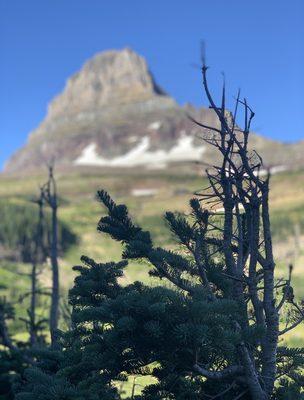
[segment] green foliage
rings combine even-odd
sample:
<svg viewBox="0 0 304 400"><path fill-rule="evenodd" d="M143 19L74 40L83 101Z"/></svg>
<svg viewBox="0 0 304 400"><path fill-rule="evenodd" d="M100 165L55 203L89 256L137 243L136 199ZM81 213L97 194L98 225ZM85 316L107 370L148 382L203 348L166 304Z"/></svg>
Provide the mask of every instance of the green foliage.
<svg viewBox="0 0 304 400"><path fill-rule="evenodd" d="M26 366L24 362L22 352L13 352L6 349L1 349L0 352L0 400L14 400L14 393L13 386L15 377L22 374Z"/></svg>
<svg viewBox="0 0 304 400"><path fill-rule="evenodd" d="M236 323L242 327L245 317L237 302L227 296L231 289L231 284L223 258L220 239L209 235L205 228L208 217L196 200L191 201L192 214L188 219L180 214L168 213L164 216L181 247L174 251L154 246L151 235L133 223L125 206L116 204L105 191L99 191L98 197L109 213L100 219L97 229L123 244L122 256L125 260L120 262L98 263L87 257L82 257L83 264L73 268L79 273L69 294L69 301L72 306L71 329L63 334L57 348L45 349L34 355L38 361L34 367L27 370L21 382L16 386L17 400L67 400L114 400L122 398L117 382L125 382L129 375L146 376L151 378L150 383L135 395L129 393L129 399L148 400L185 400L218 397L224 400L238 398L250 399L243 381L236 375L227 375L220 379L206 376L194 367L198 365L216 374L221 372L231 365L238 365L240 345L244 343L255 350L256 363L260 363L258 344L264 334L254 323L241 330L236 329ZM301 369L304 364L303 349L278 348L278 384L274 399L302 399L303 383L301 377ZM120 281L127 266L127 260L146 260L152 268L150 274L163 281L161 285L147 286L139 281L125 286ZM200 269L200 262L204 263L205 276ZM216 257L212 256L217 248Z"/></svg>
<svg viewBox="0 0 304 400"><path fill-rule="evenodd" d="M32 204L8 202L0 201L0 218L1 222L0 227L0 244L9 254L11 258L16 259L22 262L31 262L33 253L34 239L36 237L38 218L38 213L37 206ZM58 228L59 243L61 252L65 252L71 245L76 243L76 236L68 227L65 223L59 221ZM48 239L48 234L50 227L50 216L49 212L46 212L45 217L44 236L43 240L46 245Z"/></svg>
<svg viewBox="0 0 304 400"><path fill-rule="evenodd" d="M298 380L281 379L279 383L278 387L276 391L276 395L275 399L278 400L303 400L304 398L303 386L304 386L303 380L303 376L297 376Z"/></svg>
<svg viewBox="0 0 304 400"><path fill-rule="evenodd" d="M10 400L14 399L14 393L13 386L15 378L22 375L25 369L28 365L24 357L26 353L26 346L22 343L14 344L9 335L7 326L9 321L14 319L15 315L15 311L11 304L7 301L5 297L1 297L0 300L0 400Z"/></svg>
<svg viewBox="0 0 304 400"><path fill-rule="evenodd" d="M304 211L303 205L296 207L290 205L288 209L282 210L276 210L272 212L272 230L274 238L284 239L287 237L291 237L295 235L295 228L298 227L301 233L303 232L304 226L304 216L303 209Z"/></svg>

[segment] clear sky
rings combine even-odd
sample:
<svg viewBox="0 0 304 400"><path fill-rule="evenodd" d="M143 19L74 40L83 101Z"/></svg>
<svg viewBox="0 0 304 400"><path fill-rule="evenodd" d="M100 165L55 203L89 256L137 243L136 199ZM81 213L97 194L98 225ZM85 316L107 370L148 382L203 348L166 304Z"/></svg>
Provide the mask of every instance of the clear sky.
<svg viewBox="0 0 304 400"><path fill-rule="evenodd" d="M239 86L257 113L253 129L269 137L285 141L304 139L303 109L304 69L304 0L298 0L161 0L43 0L0 0L0 168L9 156L26 142L29 132L41 122L46 112L47 105L54 96L63 89L66 79L81 67L86 60L97 52L113 48L131 47L145 57L158 83L181 104L188 102L198 105L206 105L206 99L202 96L200 72L194 65L199 63L199 42L203 38L207 45L207 60L210 67L210 85L216 91L220 88L221 71L225 73L231 100Z"/></svg>

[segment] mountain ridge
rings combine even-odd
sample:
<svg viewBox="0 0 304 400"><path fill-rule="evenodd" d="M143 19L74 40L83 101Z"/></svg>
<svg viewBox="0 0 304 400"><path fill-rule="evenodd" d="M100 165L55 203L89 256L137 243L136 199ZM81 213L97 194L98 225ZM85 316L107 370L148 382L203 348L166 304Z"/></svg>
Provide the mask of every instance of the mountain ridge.
<svg viewBox="0 0 304 400"><path fill-rule="evenodd" d="M119 50L111 50L97 54L85 63L82 68L68 79L63 91L50 102L46 117L37 128L31 133L25 146L14 154L5 165L4 172L13 173L32 171L54 158L59 167L79 168L84 166L107 167L144 167L162 169L173 163L198 162L213 163L215 155L213 150L203 144L200 137L206 132L189 120L188 114L210 126L218 127L217 115L209 108L197 108L190 105L180 106L156 82L145 59L129 48ZM286 165L289 169L294 165L302 165L301 154L296 145L288 145L252 134L252 144L271 165Z"/></svg>

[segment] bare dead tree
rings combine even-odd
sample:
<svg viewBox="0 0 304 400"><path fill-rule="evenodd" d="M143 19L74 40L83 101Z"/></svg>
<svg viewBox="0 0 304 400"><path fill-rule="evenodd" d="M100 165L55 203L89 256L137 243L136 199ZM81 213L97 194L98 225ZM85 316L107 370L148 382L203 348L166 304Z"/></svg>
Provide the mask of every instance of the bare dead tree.
<svg viewBox="0 0 304 400"><path fill-rule="evenodd" d="M282 283L275 280L275 269L269 211L269 188L270 174L263 178L261 172L263 161L257 153L248 149L251 122L255 114L245 99L241 99L238 93L233 114L226 112L225 82L223 85L221 105L217 106L208 86L207 75L208 68L203 57L202 75L204 88L210 107L216 114L219 121L219 129L191 119L205 130L203 140L218 150L222 163L206 170L210 186L199 196L202 206L206 213L206 225L202 241L197 245L200 249L203 242L218 246L217 250L223 254L227 270L226 276L231 280L230 298L237 302L242 312L242 318L235 322L235 329L243 334L252 324L263 333L254 348L242 341L238 350L240 364L228 366L225 370L218 372L211 372L200 366L198 361L194 369L205 377L215 379L223 379L228 376L238 376L245 380L252 399L257 400L271 399L275 382L279 374L277 370L277 350L279 337L294 328L304 320L303 306L295 302L291 285L291 268L288 279ZM281 329L279 319L282 308L287 303L292 308L293 316L292 323ZM209 284L204 272L204 260L195 260L202 266L201 270L204 282L212 297L213 288ZM243 129L237 124L239 108L243 109ZM277 305L275 293L278 288L282 288L282 297ZM222 223L219 223L219 214L216 209L222 209ZM214 237L209 237L211 231Z"/></svg>
<svg viewBox="0 0 304 400"><path fill-rule="evenodd" d="M50 317L49 324L52 344L56 343L56 333L58 328L59 312L59 277L58 254L58 215L57 217L58 205L57 190L56 181L54 177L54 168L52 163L48 167L48 181L42 186L43 199L48 206L50 207L51 211L51 222L50 245L50 257L52 272L51 306L50 311Z"/></svg>
<svg viewBox="0 0 304 400"><path fill-rule="evenodd" d="M40 326L43 321L37 321L37 297L40 293L40 292L37 286L37 282L40 271L36 268L43 263L44 259L44 245L43 241L44 229L44 213L43 209L44 205L43 198L43 192L40 188L40 195L38 199L34 201L38 207L38 220L36 234L34 240L34 251L32 263L32 268L30 276L31 282L31 296L29 314L29 323L30 341L30 345L33 346L37 343L37 337L38 331Z"/></svg>
<svg viewBox="0 0 304 400"><path fill-rule="evenodd" d="M30 304L27 310L27 317L20 317L20 320L24 322L28 331L30 339L29 344L31 348L43 337L38 334L44 330L47 320L43 315L40 319L37 313L37 305L39 296L50 296L50 293L46 289L39 287L39 276L43 270L43 265L46 255L46 249L44 241L45 220L44 209L43 191L40 187L40 196L32 202L38 206L38 214L36 230L32 238L29 251L31 263L31 269L30 273L16 272L19 275L24 276L30 279L30 289L26 292L19 296L19 303L22 303L26 298L30 298Z"/></svg>

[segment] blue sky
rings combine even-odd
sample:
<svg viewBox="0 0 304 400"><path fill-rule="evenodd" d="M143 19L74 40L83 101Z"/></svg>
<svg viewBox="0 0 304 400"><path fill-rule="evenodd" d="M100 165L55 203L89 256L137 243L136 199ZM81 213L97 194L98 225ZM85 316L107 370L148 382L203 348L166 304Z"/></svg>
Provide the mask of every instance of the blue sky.
<svg viewBox="0 0 304 400"><path fill-rule="evenodd" d="M199 63L199 42L203 38L207 45L207 60L210 67L210 86L215 92L220 88L221 72L225 72L229 93L232 99L239 86L257 113L253 128L266 136L285 141L304 139L304 129L302 121L304 80L303 76L304 56L304 0L257 0L253 1L239 0L162 0L114 0L110 1L100 0L0 0L0 168L11 154L25 143L28 135L42 120L46 113L47 105L54 96L63 89L66 79L81 67L85 60L97 52L112 48L130 47L144 56L159 84L181 104L188 102L198 105L207 104L202 94L200 71L194 65Z"/></svg>

